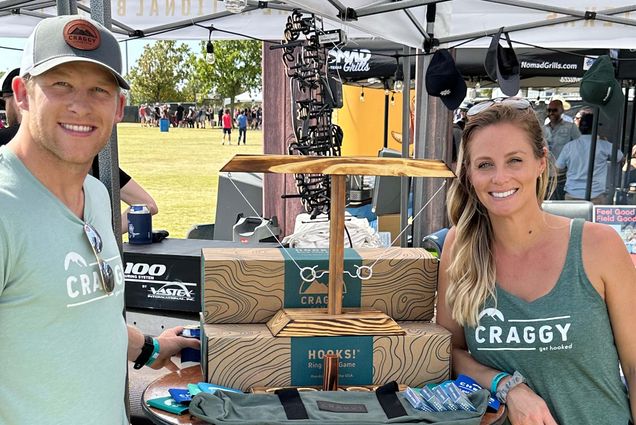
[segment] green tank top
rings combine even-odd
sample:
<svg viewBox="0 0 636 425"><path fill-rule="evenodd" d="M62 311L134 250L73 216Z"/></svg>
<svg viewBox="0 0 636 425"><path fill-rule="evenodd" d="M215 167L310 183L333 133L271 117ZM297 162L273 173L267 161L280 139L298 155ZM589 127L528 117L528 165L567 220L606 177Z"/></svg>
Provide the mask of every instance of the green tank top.
<svg viewBox="0 0 636 425"><path fill-rule="evenodd" d="M475 360L493 368L511 373L518 370L528 381L528 385L544 399L558 424L563 425L596 425L600 424L627 425L631 417L627 392L620 378L618 356L606 305L584 272L581 254L583 219L572 221L566 261L557 283L549 293L531 302L527 302L496 286L496 305L493 299L488 299L479 314L479 322L476 328L465 327L464 333L468 349ZM540 268L537 264L537 278L541 277Z"/></svg>

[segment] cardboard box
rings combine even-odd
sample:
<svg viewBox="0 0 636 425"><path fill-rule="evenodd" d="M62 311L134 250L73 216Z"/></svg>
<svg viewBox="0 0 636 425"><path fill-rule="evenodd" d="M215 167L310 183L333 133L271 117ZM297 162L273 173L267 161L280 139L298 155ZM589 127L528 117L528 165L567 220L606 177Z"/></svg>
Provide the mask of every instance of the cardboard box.
<svg viewBox="0 0 636 425"><path fill-rule="evenodd" d="M281 308L323 308L327 306L328 273L319 274L328 270L328 249L237 248L233 249L204 249L202 254L203 264L203 311L205 323L265 323ZM372 266L372 275L367 281L344 274L343 307L372 307L389 315L395 320L428 321L433 317L435 296L437 284L437 260L426 250L418 248L345 249L345 270L354 274L359 266ZM315 267L319 278L309 283L301 279L299 267Z"/></svg>
<svg viewBox="0 0 636 425"><path fill-rule="evenodd" d="M443 328L429 322L398 322L407 333L403 336L349 336L327 337L273 337L264 324L203 324L202 355L203 376L208 382L247 391L252 387L304 386L321 385L323 358L325 354L336 353L340 356L339 373L339 385L379 385L392 381L418 388L429 382L440 382L449 378L450 368L451 334Z"/></svg>
<svg viewBox="0 0 636 425"><path fill-rule="evenodd" d="M389 214L379 215L377 218L378 232L389 232L391 235L390 239L393 243L392 246L400 246L400 240L394 240L400 233L402 229L400 223L400 213L396 214Z"/></svg>

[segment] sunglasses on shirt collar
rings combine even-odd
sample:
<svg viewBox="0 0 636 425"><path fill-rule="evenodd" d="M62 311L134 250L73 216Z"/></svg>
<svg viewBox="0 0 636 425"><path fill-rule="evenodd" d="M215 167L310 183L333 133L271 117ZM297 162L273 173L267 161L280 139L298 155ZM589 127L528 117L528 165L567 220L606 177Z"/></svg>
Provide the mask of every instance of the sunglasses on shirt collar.
<svg viewBox="0 0 636 425"><path fill-rule="evenodd" d="M102 288L107 295L112 294L115 286L115 281L112 267L102 259L101 254L103 247L102 238L94 227L88 223L84 223L83 228L86 236L90 244L96 259L101 281Z"/></svg>

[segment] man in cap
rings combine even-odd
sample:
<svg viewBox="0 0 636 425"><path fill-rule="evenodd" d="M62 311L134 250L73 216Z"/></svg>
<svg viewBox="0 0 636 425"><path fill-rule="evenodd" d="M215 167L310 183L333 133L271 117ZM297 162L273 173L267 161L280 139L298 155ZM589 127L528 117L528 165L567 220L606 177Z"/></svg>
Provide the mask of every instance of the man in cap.
<svg viewBox="0 0 636 425"><path fill-rule="evenodd" d="M578 138L580 135L579 131L573 122L569 122L563 119L563 115L564 109L562 101L558 99L553 99L548 105L547 111L549 121L544 125L543 130L553 161L557 159L561 151L566 144L571 141ZM557 181L557 186L552 198L556 200L563 200L565 195L564 189L565 183L565 173L558 173L556 177ZM554 178L554 176L549 177Z"/></svg>
<svg viewBox="0 0 636 425"><path fill-rule="evenodd" d="M96 179L87 175L94 157L107 143L114 125L122 119L125 99L120 90L130 88L121 75L121 56L118 44L112 34L97 22L78 16L62 16L42 20L26 42L19 76L11 81L15 100L22 114L22 123L16 136L0 150L0 248L0 357L5 367L0 369L0 424L50 423L108 425L127 424L124 396L127 359L135 359L135 368L147 364L156 369L168 364L171 356L186 346L197 348L197 341L178 336L179 328L167 330L157 338L145 337L138 329L126 326L122 313L124 306L124 278L121 258L112 229L109 197L105 187Z"/></svg>
<svg viewBox="0 0 636 425"><path fill-rule="evenodd" d="M11 85L13 78L19 74L19 68L15 68L4 75L0 81L1 96L5 102L5 108L8 128L0 129L0 145L5 144L14 137L17 132L20 120L19 111L15 102Z"/></svg>
<svg viewBox="0 0 636 425"><path fill-rule="evenodd" d="M20 110L17 106L14 98L11 83L14 77L19 75L20 68L17 68L7 73L0 82L0 86L2 90L2 95L5 100L6 109L9 127L0 129L0 146L8 143L17 133L22 119L22 115ZM146 204L151 214L154 215L158 213L158 207L155 200L142 186L123 170L119 167L120 200L130 206L134 204ZM121 219L121 232L126 234L128 227L128 215L129 207L122 212ZM99 168L97 155L91 167L93 175L97 175Z"/></svg>
<svg viewBox="0 0 636 425"><path fill-rule="evenodd" d="M591 136L593 125L593 114L584 111L578 120L581 136L565 145L556 161L556 165L560 172L566 172L565 195L565 200L580 200L585 199L587 185L591 144ZM599 138L596 143L590 199L596 205L608 204L606 181L608 173L608 162L611 158L612 148L612 142ZM621 162L624 157L620 149L617 153L617 161Z"/></svg>

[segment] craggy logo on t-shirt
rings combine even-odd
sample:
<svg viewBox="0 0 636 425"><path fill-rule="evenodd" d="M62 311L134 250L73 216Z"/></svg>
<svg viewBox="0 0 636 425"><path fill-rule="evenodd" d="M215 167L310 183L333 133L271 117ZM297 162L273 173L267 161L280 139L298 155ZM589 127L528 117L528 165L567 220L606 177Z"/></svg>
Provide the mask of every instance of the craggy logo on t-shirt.
<svg viewBox="0 0 636 425"><path fill-rule="evenodd" d="M567 339L571 326L571 316L559 316L531 319L523 319L505 318L502 312L495 308L486 308L479 313L479 324L474 330L474 336L478 351L540 351L571 350L573 344Z"/></svg>

